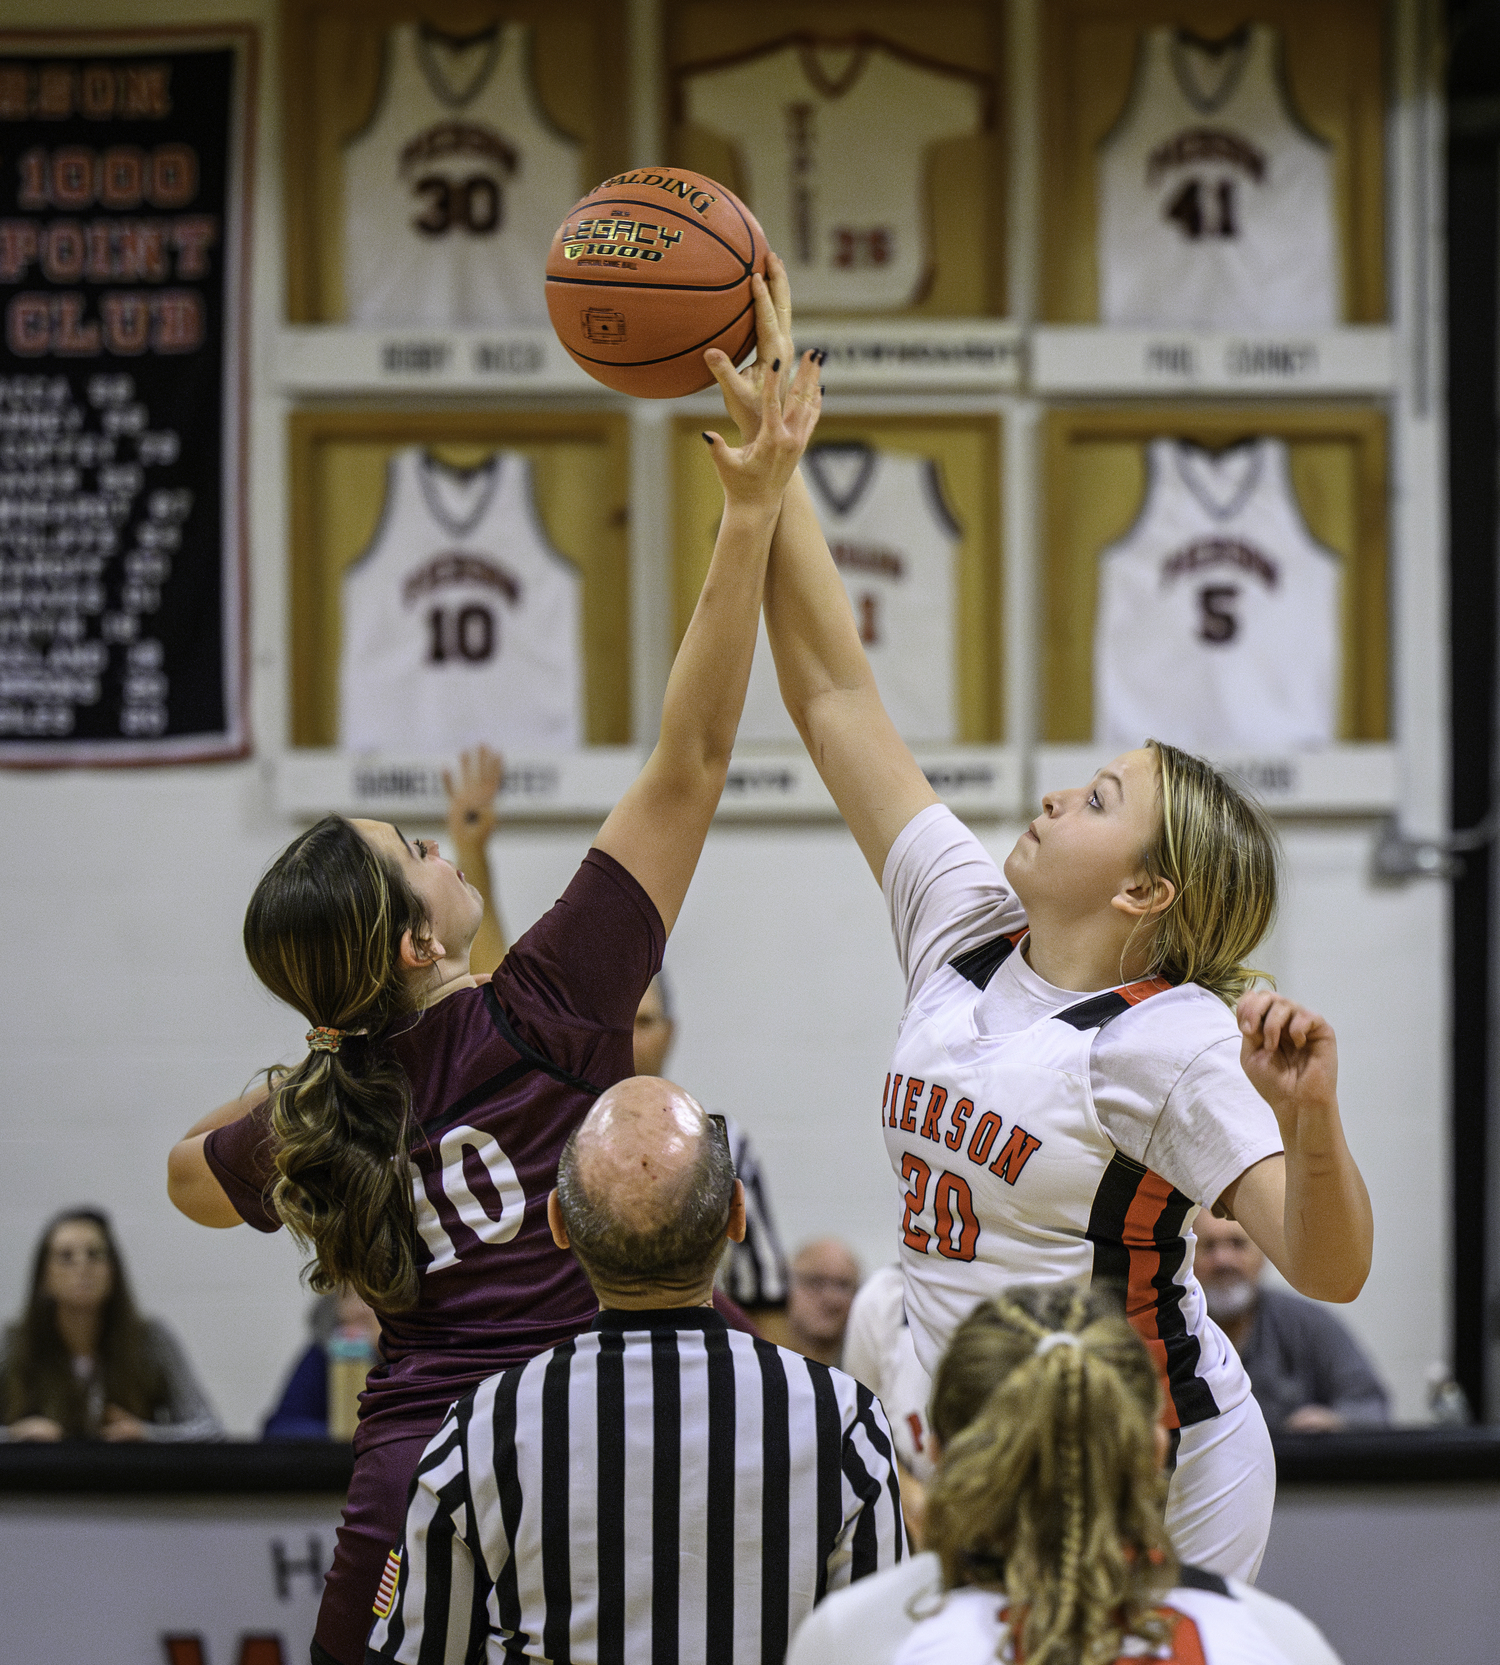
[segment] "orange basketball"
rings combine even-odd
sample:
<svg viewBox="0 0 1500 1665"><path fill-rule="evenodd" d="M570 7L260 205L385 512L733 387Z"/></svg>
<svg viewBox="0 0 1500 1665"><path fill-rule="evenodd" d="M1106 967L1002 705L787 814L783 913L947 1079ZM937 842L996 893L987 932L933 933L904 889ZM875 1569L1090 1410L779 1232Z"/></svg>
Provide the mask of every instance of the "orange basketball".
<svg viewBox="0 0 1500 1665"><path fill-rule="evenodd" d="M713 383L702 354L716 346L737 363L755 343L755 321L750 276L765 270L766 242L759 224L741 201L721 184L687 169L662 167L628 171L605 181L575 205L553 239L546 268L546 294L551 321L565 349L589 374L612 389L645 398L668 398L697 392Z"/></svg>

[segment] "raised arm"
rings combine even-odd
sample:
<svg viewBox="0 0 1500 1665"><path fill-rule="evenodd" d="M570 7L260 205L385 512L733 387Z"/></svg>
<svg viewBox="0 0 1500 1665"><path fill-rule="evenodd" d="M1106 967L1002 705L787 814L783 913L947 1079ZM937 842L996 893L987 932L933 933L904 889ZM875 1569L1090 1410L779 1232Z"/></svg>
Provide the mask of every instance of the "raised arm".
<svg viewBox="0 0 1500 1665"><path fill-rule="evenodd" d="M1286 1153L1256 1163L1227 1188L1216 1211L1233 1216L1296 1290L1307 1296L1329 1302L1350 1302L1358 1295L1370 1270L1373 1242L1373 1217L1367 1189L1344 1136L1336 1095L1337 1055L1334 1032L1325 1019L1268 990L1255 990L1241 997L1237 1011L1242 1037L1242 1066L1277 1117Z"/></svg>
<svg viewBox="0 0 1500 1665"><path fill-rule="evenodd" d="M485 908L469 954L470 971L481 979L492 973L504 957L508 946L495 902L487 854L488 839L496 824L495 799L503 779L503 763L499 755L484 745L461 754L458 781L446 768L442 776L448 799L447 820L455 864L480 895Z"/></svg>
<svg viewBox="0 0 1500 1665"><path fill-rule="evenodd" d="M801 473L787 486L765 581L764 610L783 700L813 760L879 883L891 844L909 820L938 799L884 710L847 598ZM752 436L759 416L755 372L738 373L721 352L708 355L730 412L746 439ZM768 265L771 295L784 356L791 351L791 300L784 266L774 255Z"/></svg>
<svg viewBox="0 0 1500 1665"><path fill-rule="evenodd" d="M675 923L725 781L748 682L769 548L786 487L816 422L820 399L817 363L810 353L799 366L783 411L775 374L763 378L761 423L753 441L735 450L716 435L706 435L725 492L725 506L709 571L668 680L658 742L640 774L607 819L594 844L626 867L651 897L669 933ZM759 315L771 313L769 294L758 276L754 281Z"/></svg>
<svg viewBox="0 0 1500 1665"><path fill-rule="evenodd" d="M211 1168L204 1152L204 1145L209 1133L250 1113L264 1103L269 1090L262 1084L242 1097L216 1108L198 1120L171 1149L168 1159L168 1197L178 1210L199 1225L217 1228L228 1228L242 1223L242 1218Z"/></svg>

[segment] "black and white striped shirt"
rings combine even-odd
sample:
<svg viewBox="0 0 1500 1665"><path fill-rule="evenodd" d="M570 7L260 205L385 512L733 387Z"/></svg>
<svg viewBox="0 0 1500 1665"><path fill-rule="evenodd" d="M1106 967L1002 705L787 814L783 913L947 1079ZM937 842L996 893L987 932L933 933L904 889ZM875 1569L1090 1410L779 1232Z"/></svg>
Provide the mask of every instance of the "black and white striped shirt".
<svg viewBox="0 0 1500 1665"><path fill-rule="evenodd" d="M409 1506L404 1547L393 1555L369 1644L371 1665L471 1665L483 1659L569 1661L582 1665L780 1665L795 1628L827 1592L897 1562L904 1553L899 1494L889 1429L878 1400L850 1376L727 1327L710 1307L601 1312L590 1331L488 1381L456 1406L421 1458Z"/></svg>

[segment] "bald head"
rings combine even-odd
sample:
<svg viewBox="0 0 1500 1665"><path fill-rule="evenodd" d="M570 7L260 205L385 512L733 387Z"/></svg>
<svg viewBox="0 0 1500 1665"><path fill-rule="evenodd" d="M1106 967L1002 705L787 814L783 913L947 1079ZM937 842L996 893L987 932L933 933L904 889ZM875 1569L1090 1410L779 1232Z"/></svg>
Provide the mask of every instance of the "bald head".
<svg viewBox="0 0 1500 1665"><path fill-rule="evenodd" d="M558 1169L557 1206L564 1235L601 1297L625 1293L637 1301L659 1290L666 1305L710 1282L729 1229L737 1188L726 1140L698 1103L682 1089L660 1078L637 1076L620 1082L600 1097L565 1148Z"/></svg>

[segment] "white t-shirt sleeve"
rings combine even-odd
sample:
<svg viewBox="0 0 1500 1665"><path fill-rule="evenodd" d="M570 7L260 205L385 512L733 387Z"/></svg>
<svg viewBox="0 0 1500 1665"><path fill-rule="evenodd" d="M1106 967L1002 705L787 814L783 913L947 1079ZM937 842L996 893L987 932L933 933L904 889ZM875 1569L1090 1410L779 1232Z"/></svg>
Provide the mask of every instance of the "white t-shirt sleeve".
<svg viewBox="0 0 1500 1665"><path fill-rule="evenodd" d="M928 977L965 950L1026 926L1025 913L991 855L946 806L938 803L919 812L897 836L885 861L882 884L900 962L906 981L906 1004L910 1004Z"/></svg>
<svg viewBox="0 0 1500 1665"><path fill-rule="evenodd" d="M1240 1039L1231 1011L1207 991L1185 988L1154 996L1101 1029L1091 1053L1091 1083L1101 1124L1116 1148L1156 1173L1198 1204L1213 1205L1229 1184L1256 1163L1284 1149L1275 1115L1246 1078L1239 1060Z"/></svg>

